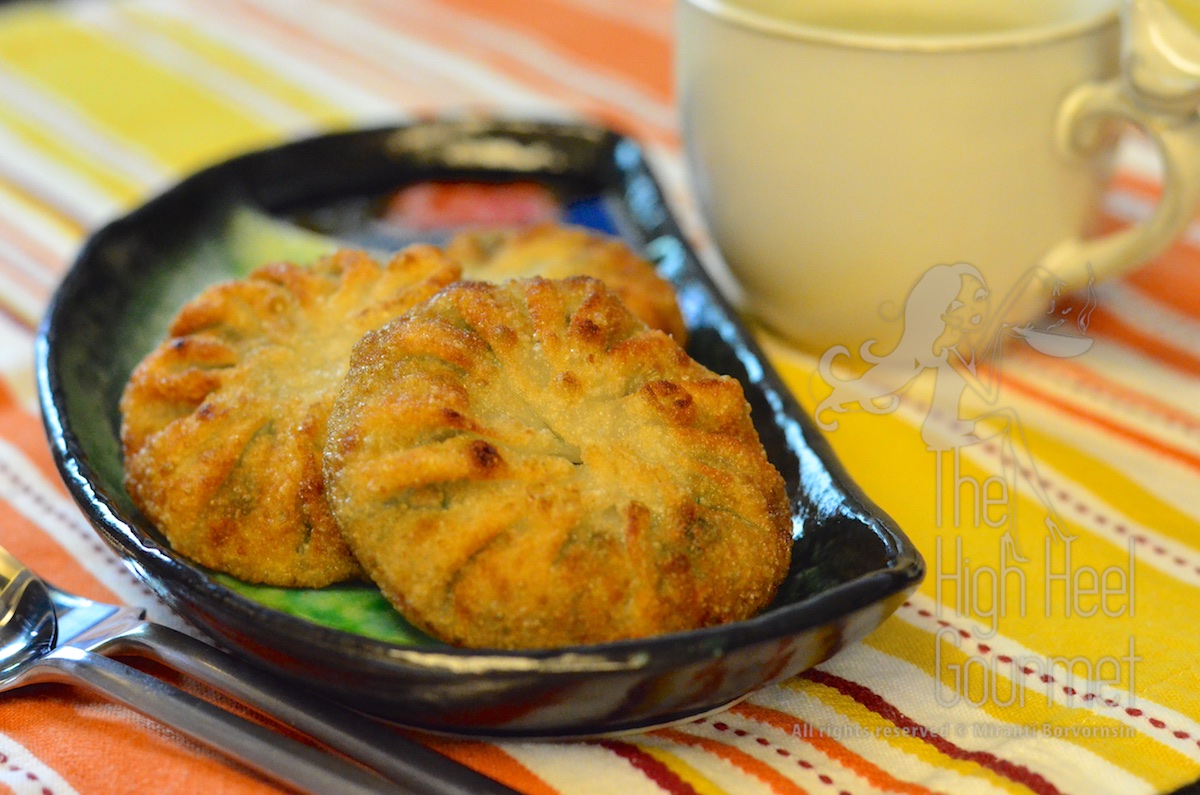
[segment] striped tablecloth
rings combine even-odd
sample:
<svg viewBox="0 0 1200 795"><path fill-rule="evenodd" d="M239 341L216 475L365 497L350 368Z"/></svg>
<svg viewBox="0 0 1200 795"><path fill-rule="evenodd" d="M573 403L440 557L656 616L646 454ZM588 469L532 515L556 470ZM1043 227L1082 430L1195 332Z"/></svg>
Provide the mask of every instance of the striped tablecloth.
<svg viewBox="0 0 1200 795"><path fill-rule="evenodd" d="M1019 421L1026 457L1017 462L1045 488L1014 495L1026 528L1026 563L998 569L998 525L1010 503L981 503L1006 475L1004 450L985 443L962 449L959 460L929 452L919 432L928 410L918 383L890 414L846 413L829 438L855 478L913 537L930 562L930 576L917 594L868 639L793 681L759 692L724 714L652 732L574 743L435 741L436 749L528 793L1053 793L1169 792L1200 777L1200 634L1195 631L1200 572L1200 226L1184 239L1142 271L1098 288L1086 355L1054 360L1024 348L1006 356L998 405ZM154 619L177 623L97 539L58 481L44 440L34 392L32 340L44 306L88 232L193 170L236 152L327 129L392 122L444 111L601 120L642 138L689 229L697 230L685 185L671 88L672 6L666 0L135 0L127 2L4 3L0 12L0 543L55 583L93 597L149 605ZM251 793L273 788L136 714L65 686L41 686L0 697L0 788L17 793ZM1144 217L1158 190L1145 151L1134 143L1106 204L1111 225ZM767 338L769 350L809 411L820 396L813 360ZM1069 565L1057 551L1047 565L1037 529L1049 500L1074 536ZM996 582L1006 583L1010 612L991 617ZM1093 591L1099 578L1113 591L1102 600ZM973 686L955 689L964 670Z"/></svg>

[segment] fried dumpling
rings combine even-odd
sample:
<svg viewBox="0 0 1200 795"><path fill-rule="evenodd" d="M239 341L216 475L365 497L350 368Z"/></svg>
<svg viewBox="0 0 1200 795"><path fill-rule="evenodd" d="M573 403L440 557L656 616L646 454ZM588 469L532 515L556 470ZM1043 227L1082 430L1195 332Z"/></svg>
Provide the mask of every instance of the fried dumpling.
<svg viewBox="0 0 1200 795"><path fill-rule="evenodd" d="M324 465L329 498L343 534L370 576L407 620L449 643L475 647L538 648L610 641L719 624L753 616L771 601L789 566L791 521L783 480L765 456L739 383L695 363L667 334L647 328L598 280L576 276L565 280L517 279L501 283L459 282L358 343L331 415Z"/></svg>
<svg viewBox="0 0 1200 795"><path fill-rule="evenodd" d="M600 280L621 299L634 315L651 327L666 332L682 347L687 343L687 331L672 285L660 276L651 264L632 250L624 241L580 227L544 224L521 229L488 229L465 232L451 239L446 248L448 255L463 265L465 279L493 281L538 276L555 279L577 276L589 276Z"/></svg>
<svg viewBox="0 0 1200 795"><path fill-rule="evenodd" d="M211 286L182 309L169 329L169 337L136 367L120 401L126 489L138 508L160 530L174 549L196 562L253 583L316 587L361 576L362 570L344 542L326 500L322 464L328 414L357 341L457 279L461 271L436 248L412 246L381 266L361 251L341 250L308 267L287 263L266 265L243 279Z"/></svg>

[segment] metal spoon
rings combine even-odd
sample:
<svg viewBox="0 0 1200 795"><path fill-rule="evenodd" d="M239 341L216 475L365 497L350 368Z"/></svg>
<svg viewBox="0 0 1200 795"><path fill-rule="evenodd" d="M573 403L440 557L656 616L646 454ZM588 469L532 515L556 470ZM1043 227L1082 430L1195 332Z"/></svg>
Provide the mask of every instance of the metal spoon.
<svg viewBox="0 0 1200 795"><path fill-rule="evenodd" d="M183 633L142 620L145 611L94 602L47 585L0 546L0 692L37 682L69 682L84 685L170 726L276 780L306 792L397 792L396 784L417 792L497 795L513 791L354 712L309 695ZM157 660L317 739L391 778L392 784L348 762L297 742L220 709L103 654L133 654Z"/></svg>
<svg viewBox="0 0 1200 795"><path fill-rule="evenodd" d="M31 684L53 682L77 684L127 705L149 717L170 726L201 743L234 758L267 777L303 792L319 793L341 791L380 793L396 791L389 783L362 768L285 737L225 711L134 668L72 645L58 645L54 606L46 585L5 551L0 557L0 693Z"/></svg>
<svg viewBox="0 0 1200 795"><path fill-rule="evenodd" d="M57 613L60 641L106 656L137 656L151 659L202 682L238 702L282 722L365 765L408 790L435 795L518 795L515 791L405 737L392 728L288 684L251 665L176 630L144 620L145 610L101 603L75 595L46 583ZM0 562L6 552L0 546Z"/></svg>

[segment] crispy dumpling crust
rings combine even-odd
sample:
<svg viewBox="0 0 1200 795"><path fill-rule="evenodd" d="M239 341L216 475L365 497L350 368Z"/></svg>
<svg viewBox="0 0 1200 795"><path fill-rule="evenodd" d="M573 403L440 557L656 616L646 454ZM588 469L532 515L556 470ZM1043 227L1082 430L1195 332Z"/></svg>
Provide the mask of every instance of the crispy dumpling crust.
<svg viewBox="0 0 1200 795"><path fill-rule="evenodd" d="M666 332L683 348L687 343L687 331L672 286L658 274L650 263L635 253L624 241L583 228L553 224L543 224L521 229L490 229L469 231L456 236L447 245L447 254L463 265L464 278L497 282L512 278L542 277L556 279L578 276L589 276L600 280L619 297L634 315L651 327Z"/></svg>
<svg viewBox="0 0 1200 795"><path fill-rule="evenodd" d="M610 641L718 624L753 616L770 602L788 568L791 544L789 507L781 477L764 456L739 383L693 362L666 334L645 328L599 281L580 277L557 281L535 278L498 283L460 282L358 343L329 421L324 470L329 497L343 533L372 579L407 619L445 641L472 647L537 648Z"/></svg>
<svg viewBox="0 0 1200 795"><path fill-rule="evenodd" d="M344 542L327 503L321 463L328 415L354 345L366 331L378 328L457 279L461 271L436 248L412 246L382 267L361 251L342 250L308 267L285 263L266 265L243 279L212 286L184 307L171 325L168 338L136 367L120 401L127 491L142 513L159 528L174 549L199 563L252 583L315 587L362 576L362 570Z"/></svg>

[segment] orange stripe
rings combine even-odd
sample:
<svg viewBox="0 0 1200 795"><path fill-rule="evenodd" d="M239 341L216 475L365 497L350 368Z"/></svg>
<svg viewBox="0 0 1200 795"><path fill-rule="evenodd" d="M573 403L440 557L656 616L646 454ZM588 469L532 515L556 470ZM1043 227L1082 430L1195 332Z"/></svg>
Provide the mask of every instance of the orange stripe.
<svg viewBox="0 0 1200 795"><path fill-rule="evenodd" d="M92 572L64 548L33 519L28 518L6 501L0 500L0 544L37 572L46 576L59 586L94 599L111 601L116 597ZM40 421L17 405L6 384L0 381L0 438L20 452L26 461L33 464L39 476L52 485L63 498L67 500L67 491L51 458ZM71 504L65 502L45 506L39 515L49 519L52 511L63 510L62 521L77 526L82 539L91 543L100 555L105 554L102 541L91 529L82 514ZM18 473L7 474L0 468L0 478L6 479L10 488L21 490L22 479ZM132 577L128 570L121 569L122 576Z"/></svg>
<svg viewBox="0 0 1200 795"><path fill-rule="evenodd" d="M673 50L670 42L641 28L632 27L610 17L588 13L585 8L564 6L548 0L525 0L517 4L504 0L442 0L443 5L453 7L501 27L516 29L579 61L593 71L618 75L625 81L639 86L661 101L669 102L672 96L671 61Z"/></svg>
<svg viewBox="0 0 1200 795"><path fill-rule="evenodd" d="M776 710L745 702L732 707L733 712L796 736L796 727L802 727L801 738L827 757L860 776L876 788L891 793L906 793L910 795L933 795L933 791L912 783L897 779L880 768L835 740L814 729L797 717Z"/></svg>
<svg viewBox="0 0 1200 795"><path fill-rule="evenodd" d="M1136 328L1125 322L1115 313L1101 305L1092 314L1087 333L1112 339L1188 376L1195 377L1200 376L1200 358Z"/></svg>
<svg viewBox="0 0 1200 795"><path fill-rule="evenodd" d="M16 226L8 222L0 215L0 232L5 239L27 254L32 259L45 269L48 274L58 275L65 271L66 262L51 250Z"/></svg>
<svg viewBox="0 0 1200 795"><path fill-rule="evenodd" d="M0 258L0 266L3 270L9 286L8 295L4 296L11 300L16 295L23 295L43 306L48 303L54 288L31 274L28 269L11 261ZM30 320L19 324L24 328L30 328Z"/></svg>
<svg viewBox="0 0 1200 795"><path fill-rule="evenodd" d="M512 756L497 746L486 743L473 741L458 741L422 735L417 738L421 743L446 756L527 795L559 795L559 791L552 787Z"/></svg>
<svg viewBox="0 0 1200 795"><path fill-rule="evenodd" d="M1110 190L1125 192L1137 195L1143 198L1156 199L1161 195L1161 184L1156 180L1146 178L1130 171L1122 171L1115 175L1110 185Z"/></svg>
<svg viewBox="0 0 1200 795"><path fill-rule="evenodd" d="M669 146L677 146L680 141L674 127L667 129L647 121L615 104L585 93L577 86L527 64L517 58L499 50L488 48L485 43L464 43L460 32L448 22L433 19L424 24L403 14L396 14L394 6L385 0L355 0L358 10L395 30L409 33L418 32L422 40L435 43L448 52L462 51L467 46L471 51L471 59L511 78L533 93L539 93L549 100L558 101L617 129L629 131L645 140Z"/></svg>
<svg viewBox="0 0 1200 795"><path fill-rule="evenodd" d="M1200 457L1166 444L1150 436L1119 424L1114 421L1043 391L1030 382L1006 374L1004 380L1005 386L1010 386L1052 407L1094 426L1126 439L1196 471L1200 473Z"/></svg>
<svg viewBox="0 0 1200 795"><path fill-rule="evenodd" d="M654 734L676 743L699 748L732 764L743 771L766 783L773 791L782 795L806 795L806 791L767 764L732 746L713 740L685 733L675 729L666 728L653 731Z"/></svg>
<svg viewBox="0 0 1200 795"><path fill-rule="evenodd" d="M0 705L0 725L9 736L66 779L77 792L220 792L229 795L278 795L279 790L241 767L235 766L127 709L108 703L81 690L59 685L45 685L5 696ZM97 764L98 760L110 760L110 764Z"/></svg>
<svg viewBox="0 0 1200 795"><path fill-rule="evenodd" d="M1139 289L1156 300L1187 316L1200 318L1200 282L1195 277L1194 271L1200 256L1200 246L1186 238L1181 238L1152 260L1124 275L1121 280ZM1110 216L1103 216L1097 233L1105 234L1129 227L1128 221Z"/></svg>
<svg viewBox="0 0 1200 795"><path fill-rule="evenodd" d="M1180 426L1194 432L1200 432L1200 417L1118 383L1069 359L1061 359L1050 357L1040 357L1035 366L1043 371L1054 370L1064 378L1074 382L1084 389L1093 393L1107 396L1173 425Z"/></svg>
<svg viewBox="0 0 1200 795"><path fill-rule="evenodd" d="M32 331L36 330L36 319L27 311L17 311L15 307L23 305L27 302L33 302L39 307L44 307L48 304L54 288L32 274L29 269L14 261L0 257L0 266L5 283L3 300L10 303L5 312L19 327Z"/></svg>
<svg viewBox="0 0 1200 795"><path fill-rule="evenodd" d="M1200 252L1200 246L1186 238L1181 238L1152 260L1124 276L1124 281L1139 288L1156 300L1188 316L1200 318L1200 282L1193 276ZM1122 173L1113 181L1112 190L1156 202L1161 194L1161 185L1129 173ZM1104 215L1097 233L1105 234L1130 226L1130 220Z"/></svg>
<svg viewBox="0 0 1200 795"><path fill-rule="evenodd" d="M1165 254L1122 278L1150 298L1187 316L1200 319L1200 283L1193 276L1200 253L1183 242L1176 242ZM1200 358L1126 322L1113 310L1102 304L1091 313L1088 334L1110 338L1190 377L1200 375ZM1122 221L1106 216L1099 231L1104 234L1128 225Z"/></svg>
<svg viewBox="0 0 1200 795"><path fill-rule="evenodd" d="M1150 297L1157 302L1174 310L1180 314L1195 319L1200 319L1200 281L1196 277L1196 269L1200 264L1200 252L1191 244L1182 241L1174 244L1166 251L1146 266L1133 271L1124 277L1124 281Z"/></svg>
<svg viewBox="0 0 1200 795"><path fill-rule="evenodd" d="M19 450L26 460L35 466L39 475L58 489L61 494L66 495L67 491L62 481L52 457L40 417L27 411L19 404L7 383L0 379L0 436L5 442Z"/></svg>
<svg viewBox="0 0 1200 795"><path fill-rule="evenodd" d="M236 16L238 25L250 24L283 40L292 55L320 64L332 73L388 100L396 103L397 107L411 110L416 106L428 104L432 98L409 82L396 79L395 75L381 71L379 63L360 56L354 48L336 46L328 40L311 35L301 27L291 23L284 17L273 15L244 0L224 0L220 14Z"/></svg>
<svg viewBox="0 0 1200 795"><path fill-rule="evenodd" d="M76 558L38 525L5 502L0 502L0 521L4 525L0 530L0 544L30 568L63 589L100 601L113 602L117 598L85 564ZM97 558L106 554L99 536L90 537L88 528L80 525L84 546L95 545ZM132 574L122 568L119 576L132 578ZM147 602L153 597L147 592ZM103 565L92 562L92 566Z"/></svg>

